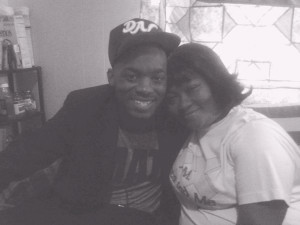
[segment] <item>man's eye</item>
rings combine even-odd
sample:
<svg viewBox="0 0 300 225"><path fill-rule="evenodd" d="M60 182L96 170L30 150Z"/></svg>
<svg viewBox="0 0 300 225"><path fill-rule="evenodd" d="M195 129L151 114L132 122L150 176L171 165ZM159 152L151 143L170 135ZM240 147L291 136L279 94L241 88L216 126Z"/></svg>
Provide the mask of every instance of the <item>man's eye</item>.
<svg viewBox="0 0 300 225"><path fill-rule="evenodd" d="M153 81L158 82L162 82L166 80L166 75L164 74L156 74L158 75L154 75L152 78Z"/></svg>
<svg viewBox="0 0 300 225"><path fill-rule="evenodd" d="M132 82L136 80L137 78L138 77L134 74L126 74L125 76L126 80Z"/></svg>

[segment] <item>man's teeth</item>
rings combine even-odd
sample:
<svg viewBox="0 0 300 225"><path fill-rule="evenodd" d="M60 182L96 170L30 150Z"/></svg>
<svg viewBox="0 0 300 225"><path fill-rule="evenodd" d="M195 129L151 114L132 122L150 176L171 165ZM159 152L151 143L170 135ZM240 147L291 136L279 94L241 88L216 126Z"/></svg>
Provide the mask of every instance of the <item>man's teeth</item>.
<svg viewBox="0 0 300 225"><path fill-rule="evenodd" d="M136 104L142 106L140 107L145 107L151 104L152 101L143 101L135 100L135 102Z"/></svg>

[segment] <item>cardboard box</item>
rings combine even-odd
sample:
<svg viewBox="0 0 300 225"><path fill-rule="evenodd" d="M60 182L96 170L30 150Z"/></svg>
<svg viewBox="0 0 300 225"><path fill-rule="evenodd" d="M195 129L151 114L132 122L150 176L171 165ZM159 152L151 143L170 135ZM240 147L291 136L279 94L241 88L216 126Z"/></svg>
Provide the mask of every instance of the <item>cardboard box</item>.
<svg viewBox="0 0 300 225"><path fill-rule="evenodd" d="M17 58L21 63L21 68L29 68L33 66L31 58L31 55L28 42L29 43L26 32L25 25L24 17L21 15L14 15L14 10L10 7L6 7L2 6L0 9L0 38L2 45L5 40L6 46L8 41L13 47L8 49L18 50L15 52L14 50L13 54L10 52L6 52L7 50L3 48L2 57L2 64L1 69L7 69L7 60L10 67L14 67L19 68L20 63L17 62ZM11 62L10 60L15 60L15 62ZM15 46L18 44L19 48ZM7 57L7 53L9 56L11 57ZM14 69L16 68L9 68ZM20 52L17 51L20 50Z"/></svg>
<svg viewBox="0 0 300 225"><path fill-rule="evenodd" d="M30 15L30 11L28 7L22 6L24 7L15 8L14 11L15 15L22 15L24 19L25 28L28 44L29 51L30 53L31 61L32 65L34 65L33 48L32 43L31 30Z"/></svg>
<svg viewBox="0 0 300 225"><path fill-rule="evenodd" d="M20 49L22 61L22 67L25 68L29 68L33 66L31 59L31 56L28 43L29 42L27 36L25 26L24 17L21 15L14 15L14 26L16 33L17 39Z"/></svg>

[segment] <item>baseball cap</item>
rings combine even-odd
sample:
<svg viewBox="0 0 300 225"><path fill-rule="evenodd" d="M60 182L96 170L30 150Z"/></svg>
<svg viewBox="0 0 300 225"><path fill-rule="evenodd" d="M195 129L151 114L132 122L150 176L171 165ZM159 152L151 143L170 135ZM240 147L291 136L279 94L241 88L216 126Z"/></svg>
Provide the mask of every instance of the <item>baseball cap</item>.
<svg viewBox="0 0 300 225"><path fill-rule="evenodd" d="M138 18L134 18L114 28L110 33L108 52L111 65L113 65L117 58L129 49L134 46L146 43L151 43L159 45L165 51L167 55L177 47L180 43L180 37L176 35L171 33L165 32L155 23L151 21L144 19Z"/></svg>

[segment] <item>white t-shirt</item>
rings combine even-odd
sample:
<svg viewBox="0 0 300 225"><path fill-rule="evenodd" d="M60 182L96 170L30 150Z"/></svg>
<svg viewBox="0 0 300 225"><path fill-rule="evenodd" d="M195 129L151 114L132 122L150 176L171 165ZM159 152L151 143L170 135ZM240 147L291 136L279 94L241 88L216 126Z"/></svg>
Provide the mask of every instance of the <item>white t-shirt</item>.
<svg viewBox="0 0 300 225"><path fill-rule="evenodd" d="M212 125L209 131L201 139L197 133L191 134L174 163L170 176L171 182L182 205L180 225L223 225L236 224L237 218L236 205L281 199L285 201L289 206L283 225L295 225L300 223L300 149L284 129L272 120L250 109L246 109L239 106L232 109L226 117L217 123Z"/></svg>

